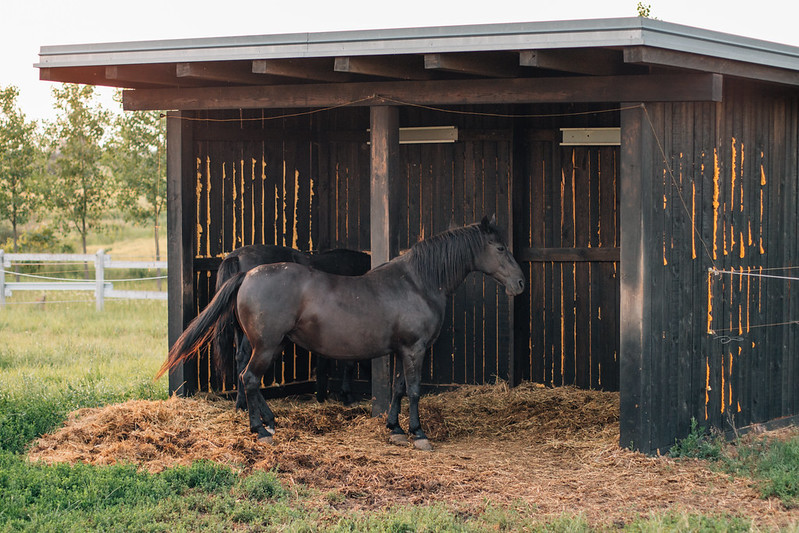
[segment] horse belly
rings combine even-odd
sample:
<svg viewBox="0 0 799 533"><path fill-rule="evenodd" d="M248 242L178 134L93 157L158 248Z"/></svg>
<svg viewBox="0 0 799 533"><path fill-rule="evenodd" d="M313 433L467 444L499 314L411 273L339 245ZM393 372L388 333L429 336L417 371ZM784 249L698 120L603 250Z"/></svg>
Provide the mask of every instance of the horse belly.
<svg viewBox="0 0 799 533"><path fill-rule="evenodd" d="M295 343L307 349L332 358L340 359L359 360L377 357L390 353L390 337L387 333L384 323L365 323L362 317L354 316L347 313L338 313L332 317L325 317L312 313L302 315L294 330L287 336Z"/></svg>

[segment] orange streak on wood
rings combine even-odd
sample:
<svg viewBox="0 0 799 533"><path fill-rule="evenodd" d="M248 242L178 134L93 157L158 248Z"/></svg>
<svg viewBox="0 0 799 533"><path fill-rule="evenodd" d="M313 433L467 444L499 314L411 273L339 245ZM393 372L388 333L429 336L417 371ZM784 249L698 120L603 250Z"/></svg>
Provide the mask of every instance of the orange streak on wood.
<svg viewBox="0 0 799 533"><path fill-rule="evenodd" d="M717 239L719 215L719 208L720 204L719 199L720 194L719 183L719 173L718 150L714 148L714 161L713 184L713 200L712 204L713 208L713 235L712 250L713 259L716 260L718 255L717 253L718 247Z"/></svg>
<svg viewBox="0 0 799 533"><path fill-rule="evenodd" d="M198 254L203 232L203 227L199 220L201 204L200 200L203 188L202 183L202 176L201 167L202 163L200 158L197 158L196 163L196 188L195 192L197 220L196 221L196 236L198 247Z"/></svg>
<svg viewBox="0 0 799 533"><path fill-rule="evenodd" d="M696 248L696 232L695 230L696 226L695 222L696 214L696 189L695 182L692 181L692 194L691 217L691 239L692 259L697 259Z"/></svg>

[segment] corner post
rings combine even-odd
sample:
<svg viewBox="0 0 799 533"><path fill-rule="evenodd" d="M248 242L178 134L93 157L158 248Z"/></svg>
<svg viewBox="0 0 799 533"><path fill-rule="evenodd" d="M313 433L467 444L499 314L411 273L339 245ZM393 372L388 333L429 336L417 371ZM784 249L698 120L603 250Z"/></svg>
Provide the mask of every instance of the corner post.
<svg viewBox="0 0 799 533"><path fill-rule="evenodd" d="M396 220L396 194L391 194L399 174L399 117L398 108L394 106L372 106L370 114L371 165L370 190L370 228L372 269L398 256L398 246ZM372 416L378 416L388 411L391 397L391 383L390 356L383 356L372 361Z"/></svg>
<svg viewBox="0 0 799 533"><path fill-rule="evenodd" d="M195 168L192 164L194 156L191 122L183 119L189 116L187 112L168 112L167 117L167 229L168 235L167 254L169 267L167 277L169 299L168 304L168 343L171 348L191 320L194 302L194 287L193 278L194 238L192 221L196 218L192 188ZM182 364L169 374L169 392L187 395L194 393L198 386L197 365L194 360Z"/></svg>
<svg viewBox="0 0 799 533"><path fill-rule="evenodd" d="M6 303L5 288L5 271L4 250L0 249L0 308L4 308Z"/></svg>
<svg viewBox="0 0 799 533"><path fill-rule="evenodd" d="M96 303L96 311L103 311L104 307L104 265L105 255L103 249L99 249L96 253L95 264L95 277L96 285L95 289Z"/></svg>
<svg viewBox="0 0 799 533"><path fill-rule="evenodd" d="M648 314L651 296L648 285L649 272L653 267L650 261L650 249L652 245L649 234L652 230L653 178L651 173L654 150L651 131L646 119L644 107L624 102L621 114L620 195L619 201L620 251L619 271L620 275L620 445L647 453L652 453L652 420L650 390L652 346L650 329L652 320Z"/></svg>

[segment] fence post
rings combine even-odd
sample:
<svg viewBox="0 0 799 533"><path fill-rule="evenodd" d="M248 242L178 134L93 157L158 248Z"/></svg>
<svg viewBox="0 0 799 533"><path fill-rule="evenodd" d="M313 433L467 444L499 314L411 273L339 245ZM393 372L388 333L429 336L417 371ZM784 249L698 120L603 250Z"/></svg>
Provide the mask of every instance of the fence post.
<svg viewBox="0 0 799 533"><path fill-rule="evenodd" d="M101 312L104 308L104 249L99 249L96 254L95 265L96 287L95 291L96 293L96 310Z"/></svg>
<svg viewBox="0 0 799 533"><path fill-rule="evenodd" d="M6 303L5 296L5 272L4 251L0 248L0 307L4 307Z"/></svg>

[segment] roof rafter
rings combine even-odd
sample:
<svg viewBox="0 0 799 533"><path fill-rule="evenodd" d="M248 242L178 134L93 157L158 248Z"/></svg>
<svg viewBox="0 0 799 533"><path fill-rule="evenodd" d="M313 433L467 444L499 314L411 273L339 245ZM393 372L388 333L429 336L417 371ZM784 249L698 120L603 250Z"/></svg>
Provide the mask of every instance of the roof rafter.
<svg viewBox="0 0 799 533"><path fill-rule="evenodd" d="M177 109L183 110L253 108L306 108L353 105L372 105L413 104L438 105L599 102L696 101L722 101L722 76L717 74L665 75L588 77L455 80L299 85L180 89L144 89L125 91L123 95L123 105L126 110Z"/></svg>

